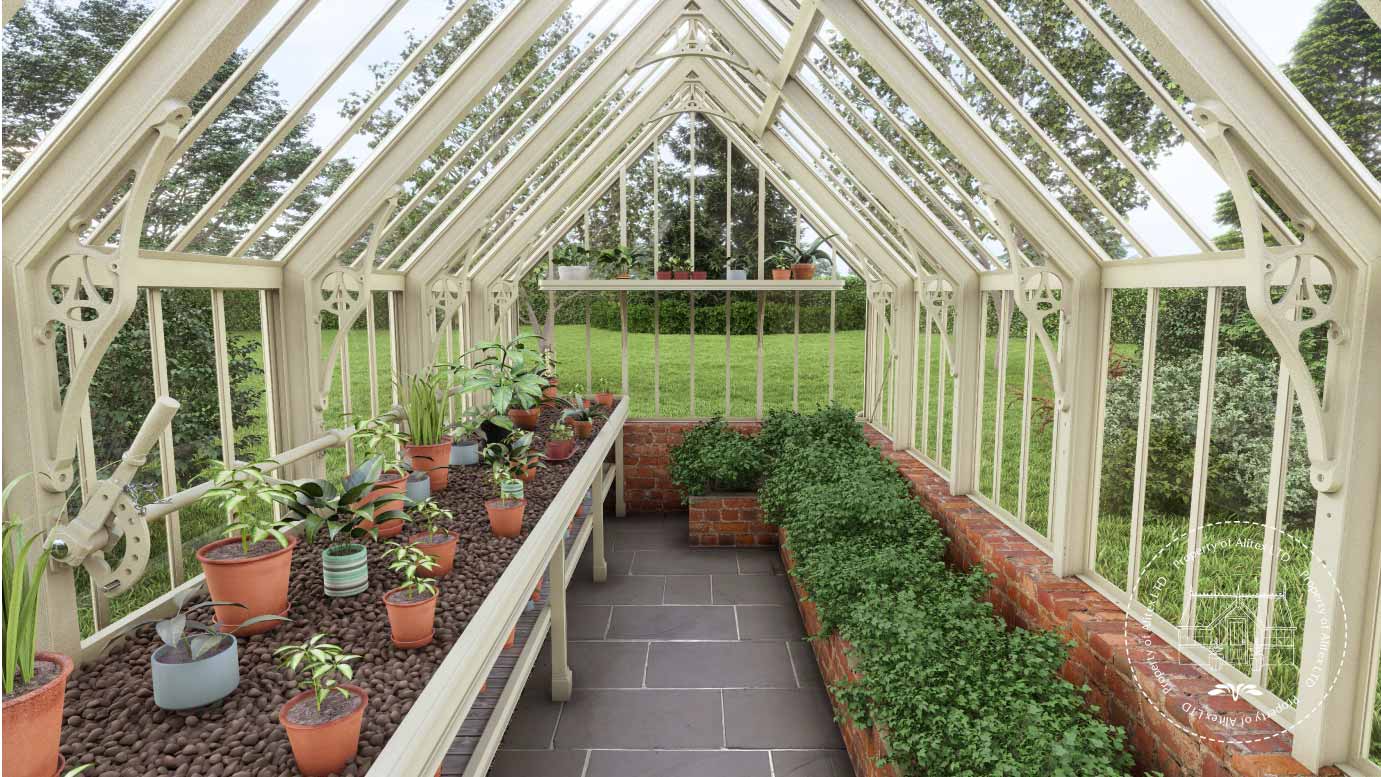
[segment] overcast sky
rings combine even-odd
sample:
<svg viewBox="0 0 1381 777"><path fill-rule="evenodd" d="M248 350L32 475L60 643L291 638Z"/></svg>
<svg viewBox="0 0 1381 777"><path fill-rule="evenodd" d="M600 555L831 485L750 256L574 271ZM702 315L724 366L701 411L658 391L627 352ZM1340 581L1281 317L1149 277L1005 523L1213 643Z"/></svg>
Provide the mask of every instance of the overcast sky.
<svg viewBox="0 0 1381 777"><path fill-rule="evenodd" d="M323 0L268 65L268 73L279 82L284 98L292 102L308 92L337 55L353 40L385 5L385 0ZM424 38L444 15L445 3L441 0L414 0L401 12L318 106L312 137L321 145L331 142L346 122L335 114L338 98L350 91L367 87L372 82L365 64L395 58L405 42L407 29ZM1317 0L1212 0L1233 17L1269 60L1279 65L1288 60L1291 47L1311 17ZM1182 144L1161 159L1153 175L1210 236L1220 230L1212 221L1214 198L1226 187L1188 144ZM1196 247L1157 205L1131 214L1131 224L1158 255L1196 252ZM274 11L245 44L253 47L283 11L282 7ZM347 153L358 159L369 151L358 137L346 146ZM573 4L578 14L602 7L599 0L576 0Z"/></svg>

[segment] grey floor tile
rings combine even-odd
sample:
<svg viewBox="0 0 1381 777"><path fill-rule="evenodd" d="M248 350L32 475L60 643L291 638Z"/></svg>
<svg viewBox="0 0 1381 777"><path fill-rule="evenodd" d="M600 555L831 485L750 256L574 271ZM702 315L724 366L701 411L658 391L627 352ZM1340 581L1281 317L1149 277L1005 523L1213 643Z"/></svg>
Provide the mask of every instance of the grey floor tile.
<svg viewBox="0 0 1381 777"><path fill-rule="evenodd" d="M823 689L801 689L797 690L724 690L725 731L730 749L836 749L844 747L826 694Z"/></svg>
<svg viewBox="0 0 1381 777"><path fill-rule="evenodd" d="M799 613L794 605L737 605L740 634L742 639L761 640L777 640L798 639L805 635Z"/></svg>
<svg viewBox="0 0 1381 777"><path fill-rule="evenodd" d="M769 754L765 752L701 751L622 751L594 750L585 777L771 777L771 766Z"/></svg>
<svg viewBox="0 0 1381 777"><path fill-rule="evenodd" d="M643 678L647 657L647 644L632 642L571 642L568 647L568 659L574 675L574 689L640 688L643 684Z"/></svg>
<svg viewBox="0 0 1381 777"><path fill-rule="evenodd" d="M606 558L608 576L625 576L630 574L634 551L617 552L613 551L606 551ZM588 544L577 565L574 580L592 580L593 562L593 553L591 544ZM606 547L608 543L606 539Z"/></svg>
<svg viewBox="0 0 1381 777"><path fill-rule="evenodd" d="M546 777L581 777L586 761L587 751L581 750L501 750L496 755L488 773L489 777L532 777L537 774Z"/></svg>
<svg viewBox="0 0 1381 777"><path fill-rule="evenodd" d="M637 553L633 563L633 575L644 575L720 574L725 575L738 575L738 565L734 553L724 550L694 549L683 547L677 549L641 550Z"/></svg>
<svg viewBox="0 0 1381 777"><path fill-rule="evenodd" d="M720 691L591 690L574 694L567 706L556 734L555 747L559 749L580 748L640 749L693 749L722 747L724 738Z"/></svg>
<svg viewBox="0 0 1381 777"><path fill-rule="evenodd" d="M671 575L666 577L665 604L700 605L707 605L711 603L710 588L710 577L706 575Z"/></svg>
<svg viewBox="0 0 1381 777"><path fill-rule="evenodd" d="M663 600L664 578L652 576L627 576L615 577L611 576L604 583L595 583L588 579L573 579L568 591L568 602L573 605L628 604L660 604Z"/></svg>
<svg viewBox="0 0 1381 777"><path fill-rule="evenodd" d="M667 640L737 640L733 608L709 606L668 606L615 606L608 639Z"/></svg>
<svg viewBox="0 0 1381 777"><path fill-rule="evenodd" d="M573 640L602 640L610 622L611 607L607 605L586 606L582 605L568 604L567 612L568 618L568 639Z"/></svg>
<svg viewBox="0 0 1381 777"><path fill-rule="evenodd" d="M712 595L714 604L769 604L794 605L794 595L785 577L762 575L714 575L712 579Z"/></svg>
<svg viewBox="0 0 1381 777"><path fill-rule="evenodd" d="M846 752L838 750L798 750L794 751L772 751L771 756L776 777L854 777L855 773Z"/></svg>
<svg viewBox="0 0 1381 777"><path fill-rule="evenodd" d="M763 574L784 574L784 569L778 551L771 549L746 549L736 551L740 574L748 575Z"/></svg>
<svg viewBox="0 0 1381 777"><path fill-rule="evenodd" d="M659 642L652 644L648 660L647 687L678 688L796 688L797 684L785 642Z"/></svg>
<svg viewBox="0 0 1381 777"><path fill-rule="evenodd" d="M788 643L789 648L798 681L801 687L823 687L823 682L812 646L804 640L795 640Z"/></svg>
<svg viewBox="0 0 1381 777"><path fill-rule="evenodd" d="M507 727L500 747L512 749L549 749L562 711L562 704L551 701L542 684L544 678L549 682L549 675L532 674L526 685Z"/></svg>

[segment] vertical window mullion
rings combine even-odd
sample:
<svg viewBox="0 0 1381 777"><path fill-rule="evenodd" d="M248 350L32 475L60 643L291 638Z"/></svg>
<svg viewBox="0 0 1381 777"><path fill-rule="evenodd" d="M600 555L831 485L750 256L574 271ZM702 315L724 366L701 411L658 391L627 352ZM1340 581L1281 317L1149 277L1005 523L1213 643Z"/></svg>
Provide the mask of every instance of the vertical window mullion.
<svg viewBox="0 0 1381 777"><path fill-rule="evenodd" d="M1202 546L1208 470L1212 429L1214 388L1216 381L1218 336L1222 294L1222 287L1213 287L1208 290L1205 318L1198 414L1196 425L1193 478L1191 486L1190 519L1185 575L1184 604L1181 610L1181 627L1192 628L1195 623L1200 550Z"/></svg>
<svg viewBox="0 0 1381 777"><path fill-rule="evenodd" d="M1129 596L1133 596L1139 585L1142 550L1141 544L1145 515L1145 502L1149 453L1149 441L1154 389L1159 312L1159 289L1153 288L1147 291L1147 306L1143 336L1140 397L1133 483L1127 589Z"/></svg>

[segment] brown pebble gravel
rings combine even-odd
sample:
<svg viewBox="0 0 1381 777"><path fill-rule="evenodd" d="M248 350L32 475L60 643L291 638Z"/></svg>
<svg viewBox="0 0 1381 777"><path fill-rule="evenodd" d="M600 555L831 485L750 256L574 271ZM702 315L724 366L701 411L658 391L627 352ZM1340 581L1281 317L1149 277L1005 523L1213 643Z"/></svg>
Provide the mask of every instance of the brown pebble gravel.
<svg viewBox="0 0 1381 777"><path fill-rule="evenodd" d="M150 775L213 777L271 777L297 774L288 739L277 719L280 706L298 692L295 682L273 660L272 651L280 645L302 641L319 632L327 632L348 651L361 655L353 682L369 692L358 755L341 774L351 776L365 773L584 453L583 440L570 460L544 466L526 489L528 502L522 534L517 539L493 536L483 504L495 491L483 466L450 469L448 488L436 498L458 516L449 528L460 536L454 571L440 581L434 643L407 652L392 647L383 595L398 582L380 558L383 542L370 544L370 587L358 596L339 599L324 596L319 553L328 544L321 536L314 547L304 542L294 551L289 596L293 621L265 634L240 639L241 684L234 693L216 704L198 711L164 712L153 704L149 659L159 643L152 627L143 627L105 655L72 675L67 688L61 750L70 765L94 763L86 777L143 777ZM538 450L545 444L545 432L560 414L554 407L544 407L537 435Z"/></svg>

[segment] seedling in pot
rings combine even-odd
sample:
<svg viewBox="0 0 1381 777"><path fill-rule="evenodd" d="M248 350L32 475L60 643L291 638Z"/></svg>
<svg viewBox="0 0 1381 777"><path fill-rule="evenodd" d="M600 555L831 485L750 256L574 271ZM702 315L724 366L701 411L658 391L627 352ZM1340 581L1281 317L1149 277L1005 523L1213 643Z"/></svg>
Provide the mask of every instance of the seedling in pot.
<svg viewBox="0 0 1381 777"><path fill-rule="evenodd" d="M483 459L492 469L497 466L510 478L526 482L533 478L536 468L541 464L540 455L531 450L534 439L533 433L512 433L503 442L487 444L483 452Z"/></svg>
<svg viewBox="0 0 1381 777"><path fill-rule="evenodd" d="M225 536L239 538L243 555L250 556L252 547L269 539L274 540L285 549L292 543L285 532L292 526L292 522L274 518L273 504L290 505L294 502L293 486L274 479L265 474L265 469L277 463L270 460L219 468L212 477L213 488L206 492L203 498L219 503L228 521L223 531Z"/></svg>
<svg viewBox="0 0 1381 777"><path fill-rule="evenodd" d="M340 682L353 680L353 668L349 664L361 656L346 653L341 646L325 641L331 635L320 632L301 644L279 646L274 652L281 664L291 675L300 676L296 686L301 690L310 692L318 711L333 692L347 698L351 696L350 687Z"/></svg>
<svg viewBox="0 0 1381 777"><path fill-rule="evenodd" d="M573 454L574 448L573 429L563 420L557 420L550 428L546 445L545 456L548 460L562 460L570 458Z"/></svg>
<svg viewBox="0 0 1381 777"><path fill-rule="evenodd" d="M411 466L400 453L409 438L398 431L392 421L380 416L367 421L352 435L352 439L361 445L369 457L378 457L381 461L381 473L367 499L371 501L376 517L402 507L402 502L393 496L404 494L409 480L415 477L426 478L426 473L414 473ZM376 520L378 536L385 538L396 536L402 529L402 523L394 517L386 521Z"/></svg>
<svg viewBox="0 0 1381 777"><path fill-rule="evenodd" d="M368 698L363 689L349 683L354 677L350 663L359 657L328 641L328 634L316 634L303 643L279 646L274 652L284 669L298 678L297 685L303 691L281 706L279 721L286 728L299 770L310 777L339 772L357 753L359 741L359 731ZM333 697L340 699L333 705L327 703Z"/></svg>
<svg viewBox="0 0 1381 777"><path fill-rule="evenodd" d="M507 459L496 455L490 462L492 480L498 490L498 498L486 501L485 505L492 531L495 535L505 537L517 537L521 532L523 515L526 503L522 496L522 481L512 476Z"/></svg>
<svg viewBox="0 0 1381 777"><path fill-rule="evenodd" d="M393 644L400 649L411 649L423 646L433 641L437 585L431 578L436 576L437 562L422 548L415 544L390 543L385 555L389 562L389 569L398 574L402 579L398 586L387 592L383 598L389 620Z"/></svg>
<svg viewBox="0 0 1381 777"><path fill-rule="evenodd" d="M429 555L436 563L435 567L423 571L426 577L440 577L449 573L453 568L458 539L458 535L449 530L448 526L454 519L454 513L431 499L409 505L412 512L411 522L421 530L410 536L411 541Z"/></svg>
<svg viewBox="0 0 1381 777"><path fill-rule="evenodd" d="M400 576L401 581L394 591L403 593L406 600L416 601L436 594L438 589L433 579L424 573L437 569L437 563L433 558L415 543L404 544L390 541L384 554L388 562L388 568Z"/></svg>

